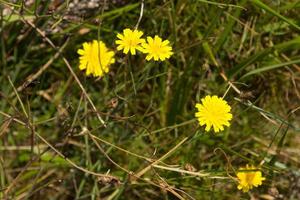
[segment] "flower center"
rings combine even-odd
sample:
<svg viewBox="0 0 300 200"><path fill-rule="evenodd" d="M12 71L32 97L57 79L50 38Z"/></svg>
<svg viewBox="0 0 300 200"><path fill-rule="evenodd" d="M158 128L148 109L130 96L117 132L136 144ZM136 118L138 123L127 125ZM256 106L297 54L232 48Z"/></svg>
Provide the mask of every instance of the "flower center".
<svg viewBox="0 0 300 200"><path fill-rule="evenodd" d="M247 172L246 179L247 183L250 184L251 184L254 178L255 174L255 172L249 172L248 174Z"/></svg>
<svg viewBox="0 0 300 200"><path fill-rule="evenodd" d="M161 54L162 52L161 45L159 44L153 44L151 48L153 53L157 54Z"/></svg>
<svg viewBox="0 0 300 200"><path fill-rule="evenodd" d="M214 107L212 108L208 111L208 116L211 121L216 121L216 119L219 119L220 113L220 109L219 111L217 107Z"/></svg>
<svg viewBox="0 0 300 200"><path fill-rule="evenodd" d="M127 45L131 47L137 46L138 45L138 41L135 39L128 39L127 41Z"/></svg>

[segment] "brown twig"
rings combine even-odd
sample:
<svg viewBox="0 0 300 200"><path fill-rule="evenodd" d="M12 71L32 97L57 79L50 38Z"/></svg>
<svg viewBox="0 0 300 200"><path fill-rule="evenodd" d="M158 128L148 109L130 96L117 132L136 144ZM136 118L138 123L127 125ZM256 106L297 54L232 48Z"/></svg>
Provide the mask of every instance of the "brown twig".
<svg viewBox="0 0 300 200"><path fill-rule="evenodd" d="M155 165L162 161L168 157L179 147L189 138L187 137L186 137L182 140L174 147L161 157L146 167L136 174L136 177L140 177L148 171L154 166L152 165Z"/></svg>
<svg viewBox="0 0 300 200"><path fill-rule="evenodd" d="M35 80L51 65L61 54L63 50L67 45L69 40L69 38L68 38L65 43L61 46L53 57L51 57L51 59L41 67L40 68L35 74L32 74L28 76L22 85L17 88L18 93L19 92L23 90L25 88L31 83Z"/></svg>
<svg viewBox="0 0 300 200"><path fill-rule="evenodd" d="M79 79L73 70L67 59L62 55L60 55L62 58L67 67L77 83L85 96L87 99L92 108L96 113L99 121L101 122L104 127L106 127L106 123L104 121L101 117L94 104L81 83ZM20 16L20 17L23 22L23 23L28 24L42 36L50 46L56 50L58 50L58 49L53 43L45 34L45 33L35 26L31 21L27 20L21 15Z"/></svg>

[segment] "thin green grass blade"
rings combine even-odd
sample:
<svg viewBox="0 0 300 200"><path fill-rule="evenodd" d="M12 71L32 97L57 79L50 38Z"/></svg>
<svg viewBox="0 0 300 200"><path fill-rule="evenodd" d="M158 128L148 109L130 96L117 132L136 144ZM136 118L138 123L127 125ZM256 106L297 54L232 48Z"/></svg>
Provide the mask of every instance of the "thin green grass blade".
<svg viewBox="0 0 300 200"><path fill-rule="evenodd" d="M104 12L103 14L96 16L96 18L103 19L103 18L112 17L116 17L126 13L132 10L133 10L139 6L139 3L135 3L135 4L126 5L126 6L110 11ZM85 22L74 24L62 31L62 34L65 34L70 32L77 28L82 27L86 27L91 29L96 30L98 29L98 25L94 25L88 20L83 21ZM101 31L112 32L112 30L104 27L101 27Z"/></svg>
<svg viewBox="0 0 300 200"><path fill-rule="evenodd" d="M218 52L219 50L224 44L229 37L228 37L230 34L234 26L236 21L235 19L239 18L239 17L241 14L242 10L240 9L239 9L235 11L233 15L233 18L230 18L227 25L226 25L224 30L221 35L218 39L215 46L215 52ZM240 6L243 6L246 2L246 0L242 0L240 3Z"/></svg>
<svg viewBox="0 0 300 200"><path fill-rule="evenodd" d="M251 0L251 2L262 9L279 18L287 23L293 27L300 31L300 27L291 20L285 17L274 10L259 0Z"/></svg>
<svg viewBox="0 0 300 200"><path fill-rule="evenodd" d="M223 3L216 2L205 0L196 0L199 2L205 3L217 6L224 7L233 7L242 9L246 9L244 7L237 5L233 4Z"/></svg>
<svg viewBox="0 0 300 200"><path fill-rule="evenodd" d="M215 66L219 67L219 65L216 58L215 57L213 51L208 42L204 42L202 45L205 53L206 53L212 62Z"/></svg>
<svg viewBox="0 0 300 200"><path fill-rule="evenodd" d="M282 67L288 66L289 65L296 64L300 63L300 59L296 59L298 60L294 60L287 62L285 62L273 65L265 66L251 71L247 73L243 76L242 77L241 79L249 76L257 74L261 74L261 73L275 69Z"/></svg>
<svg viewBox="0 0 300 200"><path fill-rule="evenodd" d="M254 104L249 101L247 102L243 102L241 99L237 98L233 98L237 101L255 110L263 113L269 117L275 120L280 123L282 123L288 126L294 130L295 131L299 132L300 130L300 129L281 117L275 114L265 110L259 107L254 105Z"/></svg>
<svg viewBox="0 0 300 200"><path fill-rule="evenodd" d="M37 17L33 15L25 15L21 17L22 16L15 14L11 14L13 15L7 15L3 17L3 19L5 23L5 25L9 23L11 23L22 19L31 20L35 19Z"/></svg>
<svg viewBox="0 0 300 200"><path fill-rule="evenodd" d="M141 4L138 3L133 3L135 4L130 4L120 8L112 10L113 11L104 12L104 13L97 16L97 17L102 19L103 18L115 15L118 15L123 14L132 10L136 8Z"/></svg>
<svg viewBox="0 0 300 200"><path fill-rule="evenodd" d="M227 72L228 77L231 78L232 78L241 72L242 70L258 61L262 61L263 58L271 53L272 53L275 51L279 52L277 53L283 52L287 50L295 49L299 48L300 42L300 37L297 37L293 39L292 40L275 45L272 47L267 48L251 56L247 59L243 61L239 64L237 65Z"/></svg>
<svg viewBox="0 0 300 200"><path fill-rule="evenodd" d="M296 1L294 2L288 3L285 5L279 8L279 10L287 11L288 10L293 9L300 8L300 1Z"/></svg>

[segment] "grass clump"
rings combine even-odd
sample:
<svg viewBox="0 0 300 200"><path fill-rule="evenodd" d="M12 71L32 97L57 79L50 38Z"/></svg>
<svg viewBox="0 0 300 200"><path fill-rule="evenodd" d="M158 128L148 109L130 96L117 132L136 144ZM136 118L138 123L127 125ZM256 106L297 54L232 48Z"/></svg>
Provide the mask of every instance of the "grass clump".
<svg viewBox="0 0 300 200"><path fill-rule="evenodd" d="M298 3L291 1L264 1L259 0L222 2L201 0L161 1L83 1L0 1L0 56L0 101L0 199L250 199L299 199L299 132L300 72ZM208 106L204 98L212 100Z"/></svg>

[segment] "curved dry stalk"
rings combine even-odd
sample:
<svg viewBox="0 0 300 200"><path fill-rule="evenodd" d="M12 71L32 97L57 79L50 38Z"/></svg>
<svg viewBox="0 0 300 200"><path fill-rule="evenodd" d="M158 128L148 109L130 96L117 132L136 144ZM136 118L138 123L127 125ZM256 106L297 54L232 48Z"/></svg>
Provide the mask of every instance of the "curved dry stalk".
<svg viewBox="0 0 300 200"><path fill-rule="evenodd" d="M141 21L143 16L144 6L144 0L141 0L141 5L139 18L136 25L135 24L135 29L138 29L138 27Z"/></svg>
<svg viewBox="0 0 300 200"><path fill-rule="evenodd" d="M121 151L136 157L139 158L143 159L149 162L153 162L154 160L150 158L134 153L131 152L118 146L111 143L96 136L91 133L90 132L89 130L89 136L93 139L97 140L108 145Z"/></svg>
<svg viewBox="0 0 300 200"><path fill-rule="evenodd" d="M84 127L81 133L82 134L87 133L89 137L90 137L97 147L104 155L110 162L119 168L127 173L131 176L135 178L136 179L134 180L139 179L148 183L154 186L159 187L168 191L181 200L185 200L182 196L175 191L172 187L167 184L162 185L160 184L156 184L156 183L146 179L144 179L139 176L138 176L133 172L128 170L121 166L113 160L110 157L99 144L95 138L86 127ZM177 145L171 151L166 154L165 153L165 159L168 155L185 141L185 139L184 139ZM151 165L150 166L151 168Z"/></svg>
<svg viewBox="0 0 300 200"><path fill-rule="evenodd" d="M56 153L61 157L64 159L71 165L77 169L84 172L88 174L94 175L100 177L108 178L114 180L120 180L117 177L110 175L98 173L91 171L88 170L76 164L71 160L66 157L53 146L45 139L39 134L40 133L35 132L35 135L37 135L39 139L40 139L49 147Z"/></svg>
<svg viewBox="0 0 300 200"><path fill-rule="evenodd" d="M67 59L62 55L60 54L64 62L72 75L79 86L83 93L87 99L92 108L96 114L98 119L102 124L105 128L106 126L106 124L100 115L91 99L87 93L85 89L81 83L79 79L73 70ZM30 21L25 19L22 15L19 15L23 23L28 24L42 36L53 49L58 50L58 49L50 39L38 28Z"/></svg>
<svg viewBox="0 0 300 200"><path fill-rule="evenodd" d="M119 183L119 178L111 175L97 173L92 171L90 171L80 166L79 166L71 160L66 157L37 132L34 132L38 138L42 140L42 142L43 142L57 154L62 158L66 160L68 163L77 169L83 172L96 176L110 180L117 180ZM120 168L130 175L134 177L139 180L141 180L153 186L158 187L171 193L175 196L182 200L184 200L184 198L179 194L170 186L166 187L161 185L161 184L153 182L153 181L139 177L138 177L132 172L122 167ZM5 112L0 111L0 114L8 118L10 118L20 124L24 126L28 125L24 122L15 118L14 118L8 114L4 113ZM10 187L8 187L4 188L5 192L10 190L14 184L13 182ZM99 148L98 144L99 143L95 143ZM131 183L135 185L136 182ZM119 165L113 161L113 163ZM96 138L92 137L92 136L90 137L95 139ZM110 161L112 161L111 158Z"/></svg>
<svg viewBox="0 0 300 200"><path fill-rule="evenodd" d="M69 159L65 156L52 145L43 137L38 133L39 132L34 131L34 134L43 142L50 148L59 156L64 159L72 166L81 171L98 177L105 178L111 180L117 180L119 183L119 178L111 175L98 173L91 171L88 170L78 165L71 160ZM16 119L9 115L1 111L0 110L0 114L1 114L4 116L12 119L18 123L28 128L30 125L28 127L28 124L20 120ZM5 192L3 193L6 194L10 191L12 187L15 183L15 181L11 183L9 187L7 187ZM16 179L17 180L18 176Z"/></svg>
<svg viewBox="0 0 300 200"><path fill-rule="evenodd" d="M189 171L178 168L162 166L163 165L155 165L157 164L153 165L153 167L166 170L180 173L192 175L192 176L205 177L216 179L227 179L228 177L215 176L211 176L209 173L205 173Z"/></svg>
<svg viewBox="0 0 300 200"><path fill-rule="evenodd" d="M58 50L55 55L48 60L43 66L39 68L39 70L35 73L28 76L22 85L17 88L18 93L19 92L23 90L25 88L31 83L35 80L56 60L61 54L63 50L67 45L69 40L69 37L64 43Z"/></svg>
<svg viewBox="0 0 300 200"><path fill-rule="evenodd" d="M162 161L168 157L179 147L189 138L187 137L186 137L182 140L174 147L161 157L146 167L136 174L136 177L140 177L148 171L155 165Z"/></svg>

